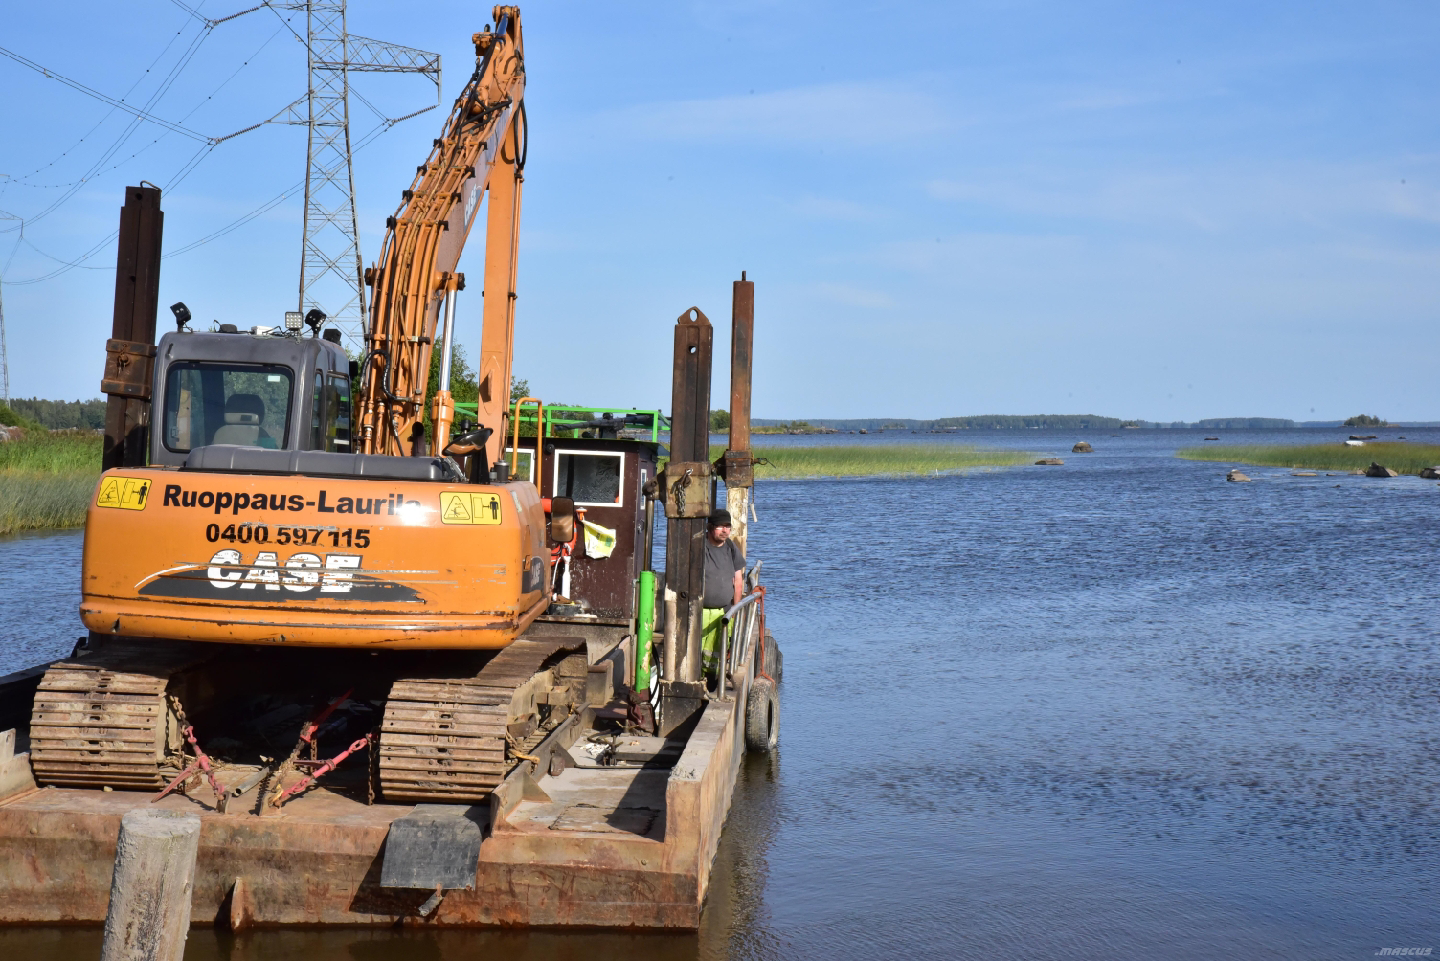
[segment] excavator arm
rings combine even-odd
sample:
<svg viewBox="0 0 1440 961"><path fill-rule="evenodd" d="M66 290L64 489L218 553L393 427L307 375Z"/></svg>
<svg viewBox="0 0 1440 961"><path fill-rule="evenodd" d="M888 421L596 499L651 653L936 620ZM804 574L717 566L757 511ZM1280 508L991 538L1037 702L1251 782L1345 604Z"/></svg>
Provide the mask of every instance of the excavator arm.
<svg viewBox="0 0 1440 961"><path fill-rule="evenodd" d="M525 72L519 9L513 6L495 6L493 27L475 35L476 69L393 217L389 218L378 263L365 271L365 281L373 288L371 317L361 369L364 377L359 418L359 441L362 452L408 456L417 426L421 424L433 348L443 349L441 388L432 404L433 451L439 455L448 443L454 408L448 391L449 353L456 297L466 281L455 269L488 189L482 346L479 361L479 421L493 431L484 448L488 464L498 461L503 448L511 378L518 231L526 142L524 103Z"/></svg>

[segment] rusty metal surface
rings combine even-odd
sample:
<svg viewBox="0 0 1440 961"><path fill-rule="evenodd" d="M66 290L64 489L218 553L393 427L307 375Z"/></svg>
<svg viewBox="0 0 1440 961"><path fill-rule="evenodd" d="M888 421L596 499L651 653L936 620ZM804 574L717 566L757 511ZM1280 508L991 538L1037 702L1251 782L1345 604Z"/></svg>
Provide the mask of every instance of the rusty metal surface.
<svg viewBox="0 0 1440 961"><path fill-rule="evenodd" d="M754 312L754 283L747 280L742 271L742 279L733 283L732 308L730 421L728 458L730 452L749 452L751 445L751 397ZM751 486L747 477L742 484L738 474L734 481L727 473L726 480L727 486Z"/></svg>
<svg viewBox="0 0 1440 961"><path fill-rule="evenodd" d="M711 498L711 479L715 470L708 461L688 462L671 459L662 473L660 485L667 519L707 519L713 508Z"/></svg>
<svg viewBox="0 0 1440 961"><path fill-rule="evenodd" d="M543 445L539 476L543 497L555 495L555 461L559 452L620 453L624 457L621 481L621 503L616 506L585 504L585 520L615 531L615 544L610 556L603 558L590 556L585 550L583 536L577 540L577 549L570 559L572 597L583 602L587 611L606 621L627 623L634 617L635 581L645 564L645 499L642 488L656 477L656 446L644 441L590 438L548 438Z"/></svg>
<svg viewBox="0 0 1440 961"><path fill-rule="evenodd" d="M108 350L103 390L108 396L101 469L144 464L149 416L148 374L154 351L164 216L160 208L161 190L152 187L128 186L120 217L111 346L117 341L133 349L120 354ZM142 386L137 390L134 379L143 374ZM142 350L150 347L148 357Z"/></svg>
<svg viewBox="0 0 1440 961"><path fill-rule="evenodd" d="M709 462L709 415L713 329L699 308L691 308L677 319L674 334L672 394L672 421L670 450L672 462L687 463ZM667 628L667 640L681 655L676 676L666 680L697 681L701 676L698 639L703 597L705 518L668 518L665 574L667 588L676 592L676 624ZM662 724L669 725L680 712L688 716L696 707L688 698L670 702L680 709L667 712L662 703Z"/></svg>
<svg viewBox="0 0 1440 961"><path fill-rule="evenodd" d="M483 840L474 890L449 891L433 915L422 922L416 913L429 891L381 888L382 847L391 822L411 812L410 804L366 804L321 788L290 802L279 815L263 818L233 810L223 815L198 799L168 796L158 807L197 812L203 821L192 913L195 923L243 921L254 926L412 923L441 926L536 925L687 929L695 928L738 766L735 702L711 702L671 773L659 789L636 787L635 778L656 778L657 771L590 770L591 782L575 782L575 769L537 783L569 811L569 819L520 817L536 802L527 801ZM0 799L0 923L101 923L104 919L120 817L149 800L141 793L51 788ZM599 809L582 818L577 802L589 802ZM566 794L561 781L569 778L574 793Z"/></svg>
<svg viewBox="0 0 1440 961"><path fill-rule="evenodd" d="M102 376L101 389L104 393L149 401L156 348L153 344L116 339L107 340L105 369Z"/></svg>

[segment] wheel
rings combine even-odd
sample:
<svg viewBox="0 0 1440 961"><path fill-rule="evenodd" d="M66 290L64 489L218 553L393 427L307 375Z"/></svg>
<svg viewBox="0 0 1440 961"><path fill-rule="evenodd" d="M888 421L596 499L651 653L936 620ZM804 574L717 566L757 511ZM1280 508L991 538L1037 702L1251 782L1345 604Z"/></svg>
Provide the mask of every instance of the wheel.
<svg viewBox="0 0 1440 961"><path fill-rule="evenodd" d="M783 666L783 655L773 635L767 630L764 637L763 660L763 673L774 681L777 686L782 682Z"/></svg>
<svg viewBox="0 0 1440 961"><path fill-rule="evenodd" d="M747 750L762 753L773 751L778 742L780 707L775 685L763 676L754 680L750 688L746 709L745 739Z"/></svg>

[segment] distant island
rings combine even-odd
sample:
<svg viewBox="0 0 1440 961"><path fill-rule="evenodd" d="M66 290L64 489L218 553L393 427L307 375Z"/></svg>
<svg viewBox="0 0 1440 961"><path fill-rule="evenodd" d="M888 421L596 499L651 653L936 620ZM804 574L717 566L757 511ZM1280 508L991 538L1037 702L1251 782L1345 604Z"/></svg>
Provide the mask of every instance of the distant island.
<svg viewBox="0 0 1440 961"><path fill-rule="evenodd" d="M755 418L752 423L756 431L782 433L796 432L825 433L836 431L868 431L903 430L939 431L1017 429L1057 429L1070 430L1140 428L1239 429L1283 429L1301 426L1340 426L1340 421L1299 425L1291 419L1255 417L1212 418L1193 422L1159 422L1085 414L1067 415L994 415L987 415L925 419L895 418L810 419L789 421Z"/></svg>
<svg viewBox="0 0 1440 961"><path fill-rule="evenodd" d="M1175 421L1167 422L1117 418L1088 414L1060 415L1002 415L998 414L930 419L896 418L815 418L789 421L774 419L754 418L751 423L757 433L808 433L904 431L942 431L1024 429L1077 430L1112 430L1128 428L1166 429L1239 430L1316 428L1332 428L1357 425L1361 423L1399 427L1440 426L1440 422L1408 422L1385 425L1382 419L1365 415L1347 420L1300 421L1284 418L1256 417L1227 417L1202 419L1194 422ZM723 410L712 413L712 429L723 430L728 427L729 417Z"/></svg>

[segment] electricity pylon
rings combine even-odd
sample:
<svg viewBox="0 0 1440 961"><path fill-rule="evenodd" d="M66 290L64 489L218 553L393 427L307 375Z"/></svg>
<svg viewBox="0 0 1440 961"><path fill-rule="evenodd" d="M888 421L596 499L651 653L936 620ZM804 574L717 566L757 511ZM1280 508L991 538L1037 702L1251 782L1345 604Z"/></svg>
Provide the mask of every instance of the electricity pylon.
<svg viewBox="0 0 1440 961"><path fill-rule="evenodd" d="M433 79L440 104L440 55L404 46L347 34L346 0L311 0L271 5L286 9L303 10L307 13L308 110L301 116L298 102L289 109L289 123L305 123L309 127L299 294L299 310L319 307L355 346L363 345L366 319L363 267L357 231L349 124L350 72L418 73Z"/></svg>
<svg viewBox="0 0 1440 961"><path fill-rule="evenodd" d="M3 283L0 283L0 404L8 406L10 397L9 392L8 363L8 351L6 341L3 307Z"/></svg>
<svg viewBox="0 0 1440 961"><path fill-rule="evenodd" d="M3 308L3 279L0 279L0 402L8 407L10 398L9 389L8 362L8 353ZM23 219L6 211L0 211L0 220L12 220L20 222L22 230L24 223Z"/></svg>

